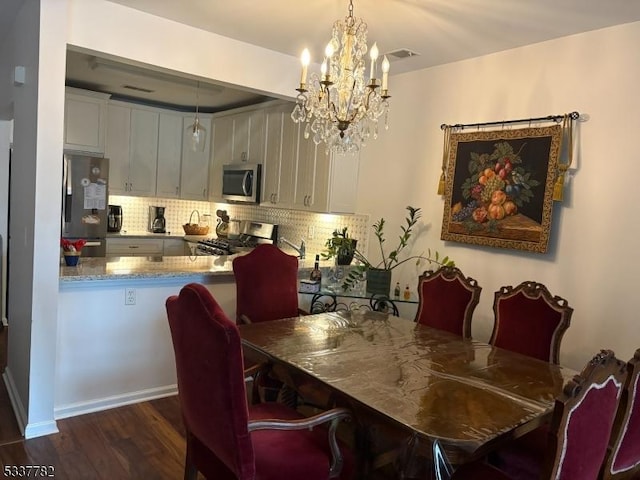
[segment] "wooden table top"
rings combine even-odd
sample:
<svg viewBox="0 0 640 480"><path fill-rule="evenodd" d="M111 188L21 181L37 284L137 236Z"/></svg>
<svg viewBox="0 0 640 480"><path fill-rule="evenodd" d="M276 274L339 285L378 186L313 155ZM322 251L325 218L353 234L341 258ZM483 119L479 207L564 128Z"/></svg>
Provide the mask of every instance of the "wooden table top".
<svg viewBox="0 0 640 480"><path fill-rule="evenodd" d="M564 383L578 372L479 342L465 339L446 332L416 324L412 321L375 312L368 312L363 315L342 312L320 314L239 326L245 349L313 377L343 395L410 429L427 440L439 439L444 446L462 462L480 456L505 439L520 436L548 419L553 409L555 397L561 392Z"/></svg>

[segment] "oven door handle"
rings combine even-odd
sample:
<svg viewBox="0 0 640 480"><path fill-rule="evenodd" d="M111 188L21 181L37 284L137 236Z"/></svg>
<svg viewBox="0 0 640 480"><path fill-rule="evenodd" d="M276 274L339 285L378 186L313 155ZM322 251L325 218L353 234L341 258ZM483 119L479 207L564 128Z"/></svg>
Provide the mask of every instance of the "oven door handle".
<svg viewBox="0 0 640 480"><path fill-rule="evenodd" d="M245 172L243 179L242 186L244 196L250 196L251 184L253 180L253 172L249 170Z"/></svg>

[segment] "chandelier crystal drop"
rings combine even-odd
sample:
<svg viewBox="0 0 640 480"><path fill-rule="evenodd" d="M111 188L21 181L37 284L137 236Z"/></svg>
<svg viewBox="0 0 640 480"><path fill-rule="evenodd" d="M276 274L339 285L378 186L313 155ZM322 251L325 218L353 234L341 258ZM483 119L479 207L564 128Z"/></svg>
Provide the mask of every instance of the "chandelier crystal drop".
<svg viewBox="0 0 640 480"><path fill-rule="evenodd" d="M390 97L388 89L389 62L385 56L381 64L382 78L378 78L378 46L374 43L369 52L370 68L366 71L365 58L367 51L367 25L360 19L353 16L353 2L350 0L348 16L335 22L333 26L332 37L325 50L320 75L315 72L310 75L310 80L307 84L307 72L310 61L309 51L305 49L302 55L302 73L295 106L291 116L295 123L305 123L304 138L312 137L316 145L325 142L327 149L340 153L358 152L370 137L378 138L378 120L383 116L385 129L388 129L388 101Z"/></svg>

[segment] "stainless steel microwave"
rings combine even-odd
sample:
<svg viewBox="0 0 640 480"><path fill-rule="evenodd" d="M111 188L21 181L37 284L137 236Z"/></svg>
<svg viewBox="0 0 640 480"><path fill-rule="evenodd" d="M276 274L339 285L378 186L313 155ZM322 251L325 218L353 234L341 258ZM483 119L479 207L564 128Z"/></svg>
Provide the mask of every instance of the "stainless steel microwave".
<svg viewBox="0 0 640 480"><path fill-rule="evenodd" d="M231 202L251 203L259 203L260 199L261 177L261 164L230 164L228 165L223 165L222 198Z"/></svg>

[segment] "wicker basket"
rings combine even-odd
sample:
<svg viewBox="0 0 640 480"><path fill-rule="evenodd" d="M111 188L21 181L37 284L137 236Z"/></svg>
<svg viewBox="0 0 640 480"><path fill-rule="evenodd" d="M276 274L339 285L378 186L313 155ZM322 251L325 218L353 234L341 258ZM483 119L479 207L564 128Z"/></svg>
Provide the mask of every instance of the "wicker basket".
<svg viewBox="0 0 640 480"><path fill-rule="evenodd" d="M200 215L198 211L194 209L190 216L189 223L182 225L186 235L206 235L209 231L209 226L205 225L201 226L199 224L200 219ZM192 220L194 213L197 213L197 223L192 223Z"/></svg>

